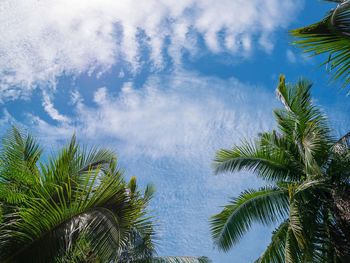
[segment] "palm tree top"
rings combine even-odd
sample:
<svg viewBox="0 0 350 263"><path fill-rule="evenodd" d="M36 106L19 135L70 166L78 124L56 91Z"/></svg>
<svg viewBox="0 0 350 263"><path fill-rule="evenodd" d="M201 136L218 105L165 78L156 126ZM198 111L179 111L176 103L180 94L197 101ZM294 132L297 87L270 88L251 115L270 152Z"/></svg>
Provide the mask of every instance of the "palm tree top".
<svg viewBox="0 0 350 263"><path fill-rule="evenodd" d="M328 201L332 199L332 189L341 185L346 189L349 185L349 173L344 171L350 167L348 135L339 140L334 139L326 117L319 108L315 106L311 98L311 83L305 79L301 79L295 84L286 83L285 76L281 74L276 91L277 96L284 107L273 111L277 125L277 129L269 132L260 133L255 140L245 140L240 144L228 149L222 149L217 152L214 161L215 172L238 172L244 170L250 171L266 181L267 185L258 189L249 189L241 193L238 197L232 198L222 211L211 218L211 230L214 241L218 248L226 251L236 244L255 222L267 225L283 222L273 233L271 243L257 261L261 263L280 262L294 263L299 262L331 262L327 256L330 250L335 254L334 249L335 245L329 240L335 237L325 230L336 221L331 213L332 209ZM345 194L342 193L338 199L343 201ZM344 235L345 226L337 237Z"/></svg>
<svg viewBox="0 0 350 263"><path fill-rule="evenodd" d="M154 187L148 184L144 191L139 189L136 177L131 177L130 181L126 182L122 171L118 168L117 159L115 153L106 149L80 147L74 134L69 143L44 163L40 157L43 150L33 137L13 127L4 138L0 152L0 262L55 262L59 263L78 262L97 262L134 263L149 262L176 263L206 263L210 260L206 258L184 257L157 257L154 244L155 234L153 219L148 210L148 205L154 193Z"/></svg>

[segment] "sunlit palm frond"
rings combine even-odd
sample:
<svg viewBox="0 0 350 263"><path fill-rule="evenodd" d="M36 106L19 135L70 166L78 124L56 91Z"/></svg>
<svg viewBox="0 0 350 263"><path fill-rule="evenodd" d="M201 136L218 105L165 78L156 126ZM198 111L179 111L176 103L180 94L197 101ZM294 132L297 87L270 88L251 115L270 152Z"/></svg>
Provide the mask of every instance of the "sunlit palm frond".
<svg viewBox="0 0 350 263"><path fill-rule="evenodd" d="M28 134L22 132L13 126L11 129L3 139L0 154L0 199L5 207L8 205L12 206L23 202L26 198L27 192L34 186L40 183L40 177L37 163L41 155L42 149L34 138Z"/></svg>
<svg viewBox="0 0 350 263"><path fill-rule="evenodd" d="M133 224L122 228L129 229L125 234L124 242L118 245L110 239L108 243L111 247L111 251L115 251L114 255L105 252L101 254L100 249L96 252L92 246L93 242L89 241L88 237L85 233L82 238L78 239L75 246L63 256L55 258L57 263L88 262L106 262L106 260L110 260L110 262L121 263L131 262L138 263L142 263L151 262L152 258L155 253L154 241L155 235L154 226L152 221L145 209L149 200L140 194L141 193L138 189L135 176L133 177L127 186L129 187L125 192L125 196L133 209L138 208L135 215L135 210L132 214ZM111 255L111 258L106 259L106 255ZM127 214L124 210L121 214Z"/></svg>
<svg viewBox="0 0 350 263"><path fill-rule="evenodd" d="M76 180L84 181L85 179L84 174L92 171L93 170L99 170L102 172L104 172L106 168L108 170L111 163L116 161L116 157L114 153L106 149L93 148L89 149L80 146L76 141L75 135L73 135L69 143L59 152L57 157L49 159L49 163L46 167L42 167L43 172L46 176L43 180L56 184L59 182L64 182L63 178L68 176Z"/></svg>
<svg viewBox="0 0 350 263"><path fill-rule="evenodd" d="M333 152L340 155L345 155L349 154L350 148L350 132L343 136L335 143L334 144L331 149L332 151Z"/></svg>
<svg viewBox="0 0 350 263"><path fill-rule="evenodd" d="M280 100L286 108L283 110L274 110L276 120L283 135L299 140L312 133L316 135L326 143L327 143L330 138L330 131L326 117L318 108L314 106L311 97L311 92L310 92L312 85L309 81L301 79L295 84L285 83L285 79L283 75L278 86L276 92Z"/></svg>
<svg viewBox="0 0 350 263"><path fill-rule="evenodd" d="M3 137L2 143L0 159L0 172L0 176L2 181L18 181L18 183L28 184L33 183L33 176L37 176L38 174L37 162L41 156L42 150L36 141L31 135L20 132L17 128L13 127L12 128L4 138Z"/></svg>
<svg viewBox="0 0 350 263"><path fill-rule="evenodd" d="M279 98L284 105L286 109L278 109L274 110L275 117L279 128L284 137L288 138L289 141L295 145L299 152L299 155L305 165L305 174L320 174L320 164L327 158L328 150L332 142L332 139L326 118L319 109L314 106L311 100L310 87L311 89L311 83L307 81L303 80L298 81L296 85L286 84L284 76L281 76L280 82L276 91Z"/></svg>

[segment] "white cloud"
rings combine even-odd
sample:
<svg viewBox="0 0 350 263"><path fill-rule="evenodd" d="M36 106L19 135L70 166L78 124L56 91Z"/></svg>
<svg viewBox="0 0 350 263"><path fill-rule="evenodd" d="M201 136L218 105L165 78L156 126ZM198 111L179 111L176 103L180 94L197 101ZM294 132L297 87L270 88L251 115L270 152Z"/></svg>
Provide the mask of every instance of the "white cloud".
<svg viewBox="0 0 350 263"><path fill-rule="evenodd" d="M192 73L174 73L172 77L153 77L140 89L134 89L131 83L125 83L119 94L114 94L104 87L98 89L94 95L95 106L85 104L75 91L75 115L69 118L75 122L67 122L62 117L62 122L54 126L35 116L29 116L33 123L32 128L42 138L49 141L62 140L64 136L68 136L75 130L80 137L92 144L96 142L108 141L108 146L112 145L124 154L138 155L142 154L154 158L169 156L184 158L197 155L203 157L211 156L218 147L230 145L244 135L253 136L259 131L268 129L272 124L271 101L275 95L267 94L257 87L243 84L236 79L224 80L216 78L199 76ZM61 116L57 111L56 120Z"/></svg>
<svg viewBox="0 0 350 263"><path fill-rule="evenodd" d="M54 120L56 121L65 122L69 122L70 120L68 117L61 114L59 112L54 106L50 97L44 90L43 93L43 100L42 105L47 114Z"/></svg>
<svg viewBox="0 0 350 263"><path fill-rule="evenodd" d="M274 46L270 36L278 29L286 27L301 6L302 0L253 0L249 1L243 0L161 0L149 0L145 1L131 0L92 0L88 1L78 0L46 0L42 1L26 0L5 0L1 2L0 14L0 90L2 98L10 99L29 95L36 86L54 86L57 77L65 74L96 73L103 72L119 61L128 61L136 71L141 51L145 42L151 52L150 58L155 67L161 67L164 59L162 54L166 40L170 40L168 52L176 64L181 62L181 53L184 48L194 54L198 49L198 34L202 36L211 52L229 51L233 54L247 54L258 46L270 52ZM148 36L141 41L140 35ZM224 37L218 37L224 31Z"/></svg>
<svg viewBox="0 0 350 263"><path fill-rule="evenodd" d="M70 104L75 105L83 102L83 99L80 94L78 90L74 90L70 92Z"/></svg>
<svg viewBox="0 0 350 263"><path fill-rule="evenodd" d="M94 100L97 104L101 104L103 105L107 100L107 91L106 87L102 87L100 88L95 92L94 96Z"/></svg>

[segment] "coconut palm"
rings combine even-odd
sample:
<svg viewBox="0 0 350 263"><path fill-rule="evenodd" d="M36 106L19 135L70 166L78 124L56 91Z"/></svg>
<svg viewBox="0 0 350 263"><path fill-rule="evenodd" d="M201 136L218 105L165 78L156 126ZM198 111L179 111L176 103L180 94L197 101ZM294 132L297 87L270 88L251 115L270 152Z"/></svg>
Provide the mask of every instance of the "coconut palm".
<svg viewBox="0 0 350 263"><path fill-rule="evenodd" d="M221 249L226 251L236 244L250 228L252 224L257 222L268 225L280 224L272 234L272 239L270 244L256 262L272 263L311 262L349 262L350 220L350 204L349 200L350 180L350 161L349 134L337 141L332 136L325 117L318 108L313 105L310 94L311 84L305 80L301 80L295 85L285 83L284 76L281 76L277 90L277 94L285 108L274 110L278 130L262 133L253 141L243 141L242 145L235 146L231 149L223 149L217 152L214 164L216 173L233 172L244 170L251 171L269 184L258 189L248 189L230 201L221 212L211 218L211 230L215 244Z"/></svg>
<svg viewBox="0 0 350 263"><path fill-rule="evenodd" d="M340 78L344 79L344 85L349 84L350 80L350 76L349 72L350 66L350 0L326 0L325 1L337 3L337 7L329 12L324 19L314 24L290 31L292 36L298 39L294 43L298 46L304 49L305 52L312 53L313 55L324 54L324 53L328 54L328 58L325 62L329 71L333 73L332 79L336 80Z"/></svg>
<svg viewBox="0 0 350 263"><path fill-rule="evenodd" d="M0 205L1 209L0 232L0 262L113 262L117 263L160 262L178 262L189 263L210 262L205 258L178 257L168 258L157 258L154 246L154 228L152 220L147 211L147 206L155 190L149 184L144 191L138 189L135 176L131 178L130 182L125 182L123 174L117 165L117 160L115 154L108 150L95 148L89 149L79 146L74 135L69 144L60 151L57 156L41 158L42 149L33 137L14 128L4 137L0 155ZM39 161L44 158L46 162Z"/></svg>

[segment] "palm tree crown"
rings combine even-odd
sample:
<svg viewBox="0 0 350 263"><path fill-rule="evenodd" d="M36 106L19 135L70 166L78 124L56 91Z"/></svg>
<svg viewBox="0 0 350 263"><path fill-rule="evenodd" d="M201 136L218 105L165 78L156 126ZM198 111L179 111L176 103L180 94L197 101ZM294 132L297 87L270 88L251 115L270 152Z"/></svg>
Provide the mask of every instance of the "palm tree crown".
<svg viewBox="0 0 350 263"><path fill-rule="evenodd" d="M127 263L155 262L168 263L176 262L183 263L205 263L210 261L206 258L182 257L155 257L154 238L155 233L152 219L148 214L147 206L154 192L154 188L149 184L144 191L139 190L134 176L129 182L124 181L123 174L117 165L117 159L114 153L108 150L95 148L87 149L79 146L74 135L69 144L60 151L57 156L48 158L46 163L40 161L42 149L33 137L13 128L3 140L0 157L0 262L59 262L63 263L74 262L104 262Z"/></svg>
<svg viewBox="0 0 350 263"><path fill-rule="evenodd" d="M278 130L263 133L254 141L245 141L239 146L235 146L231 149L223 149L217 152L214 164L216 173L250 170L269 184L256 190L249 189L230 201L219 214L215 215L211 218L211 228L213 239L218 247L226 251L236 244L249 229L254 222L259 222L266 225L282 222L272 235L271 243L256 262L347 262L349 254L347 243L350 239L349 231L350 221L349 198L347 194L349 190L350 150L347 135L338 141L333 138L325 117L318 108L313 105L310 94L311 84L305 80L300 80L296 85L286 84L282 75L277 90L278 97L283 104L285 108L274 110Z"/></svg>

